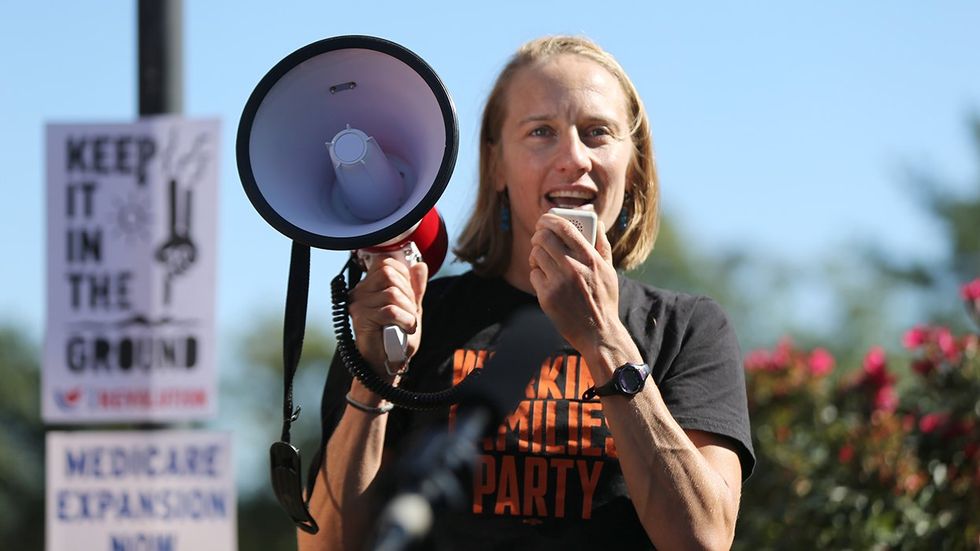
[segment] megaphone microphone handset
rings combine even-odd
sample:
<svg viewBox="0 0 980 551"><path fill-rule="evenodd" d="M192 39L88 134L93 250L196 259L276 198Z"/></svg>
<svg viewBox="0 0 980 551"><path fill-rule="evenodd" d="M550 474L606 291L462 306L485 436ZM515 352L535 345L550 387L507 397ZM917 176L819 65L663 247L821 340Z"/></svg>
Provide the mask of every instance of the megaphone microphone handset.
<svg viewBox="0 0 980 551"><path fill-rule="evenodd" d="M564 208L554 207L549 210L550 213L555 214L569 221L583 236L591 245L595 246L598 222L596 212Z"/></svg>

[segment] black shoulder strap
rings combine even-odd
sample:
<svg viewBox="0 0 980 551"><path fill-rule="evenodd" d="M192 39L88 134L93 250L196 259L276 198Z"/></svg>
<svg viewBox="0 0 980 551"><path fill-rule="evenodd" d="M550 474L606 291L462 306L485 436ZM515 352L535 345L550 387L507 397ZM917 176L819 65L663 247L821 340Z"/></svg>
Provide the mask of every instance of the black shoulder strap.
<svg viewBox="0 0 980 551"><path fill-rule="evenodd" d="M283 362L284 382L283 423L281 440L290 443L290 430L292 422L296 420L300 412L300 408L293 409L293 380L301 357L306 323L309 288L310 256L310 247L293 241L292 246L287 293L284 316L283 335Z"/></svg>
<svg viewBox="0 0 980 551"><path fill-rule="evenodd" d="M299 416L301 408L293 408L292 389L294 376L301 356L306 322L309 284L310 247L293 241L284 319L283 345L284 377L283 420L281 439L270 447L271 477L274 492L281 505L299 528L313 534L318 533L318 526L308 509L308 504L303 498L301 474L302 470L299 450L290 444L290 426Z"/></svg>

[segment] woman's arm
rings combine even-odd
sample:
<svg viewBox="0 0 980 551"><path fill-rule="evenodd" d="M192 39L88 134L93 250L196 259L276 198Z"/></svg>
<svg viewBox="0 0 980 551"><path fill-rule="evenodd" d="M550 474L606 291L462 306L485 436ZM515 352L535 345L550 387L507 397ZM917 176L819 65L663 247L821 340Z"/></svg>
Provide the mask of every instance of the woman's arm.
<svg viewBox="0 0 980 551"><path fill-rule="evenodd" d="M298 530L299 550L360 549L374 519L370 517L369 490L381 467L388 414L361 410L348 403L340 420L327 443L321 468L318 472L309 506L320 528L315 536ZM366 361L379 372L383 372L384 356L381 335L384 325L396 324L408 333L408 353L410 358L418 348L421 332L417 327L421 316L421 303L427 280L427 268L423 262L408 268L393 259L383 259L351 292L350 313L355 330L357 348ZM381 399L354 379L349 394L351 400L370 408L382 405Z"/></svg>
<svg viewBox="0 0 980 551"><path fill-rule="evenodd" d="M602 397L603 411L616 444L617 453L631 499L643 526L651 540L659 549L730 549L733 540L741 487L741 463L729 440L708 432L683 430L669 412L657 386L649 379L642 392L630 398L617 395ZM642 363L642 357L623 327L620 339L615 341L616 351L590 355L586 359L597 386L607 382L616 368L627 362Z"/></svg>
<svg viewBox="0 0 980 551"><path fill-rule="evenodd" d="M361 548L361 539L369 531L372 519L363 514L371 509L367 491L380 470L387 419L387 415L365 412L347 405L342 417L327 444L322 465L318 473L309 507L320 528L316 536L298 530L299 549L304 551ZM351 388L351 398L367 405L380 406L380 399L355 380Z"/></svg>
<svg viewBox="0 0 980 551"><path fill-rule="evenodd" d="M630 496L645 531L659 549L727 549L731 547L740 494L741 468L737 454L725 438L708 433L683 430L670 413L657 386L648 380L642 392L632 397L610 396L602 398L603 410L616 444L617 452ZM546 214L539 220L530 255L531 281L543 309L569 343L582 354L597 386L607 382L616 368L628 362L640 363L645 360L619 319L618 279L611 258L611 248L601 227L594 250L571 225L556 216Z"/></svg>

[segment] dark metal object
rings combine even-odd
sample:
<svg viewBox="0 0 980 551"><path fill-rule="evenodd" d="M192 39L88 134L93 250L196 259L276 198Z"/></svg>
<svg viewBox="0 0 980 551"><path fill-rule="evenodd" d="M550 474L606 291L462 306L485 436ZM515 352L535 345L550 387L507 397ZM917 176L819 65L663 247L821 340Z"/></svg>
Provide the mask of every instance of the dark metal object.
<svg viewBox="0 0 980 551"><path fill-rule="evenodd" d="M140 116L183 112L183 55L182 38L183 0L138 0L138 107Z"/></svg>

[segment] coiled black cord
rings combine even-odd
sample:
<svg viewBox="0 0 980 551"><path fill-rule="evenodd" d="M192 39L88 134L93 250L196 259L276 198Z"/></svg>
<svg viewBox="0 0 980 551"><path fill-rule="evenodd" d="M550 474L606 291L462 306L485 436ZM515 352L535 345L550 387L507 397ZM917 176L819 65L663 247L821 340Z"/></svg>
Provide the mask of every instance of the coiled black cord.
<svg viewBox="0 0 980 551"><path fill-rule="evenodd" d="M356 348L349 318L349 291L351 286L346 281L344 271L346 270L351 280L360 278L360 267L351 259L341 272L331 282L331 294L334 328L337 341L337 350L342 362L352 376L356 378L367 388L379 396L399 407L414 410L423 410L434 409L451 405L457 402L462 388L466 385L471 385L476 376L480 373L479 369L475 370L455 386L436 392L416 392L392 386L383 380L365 361Z"/></svg>

